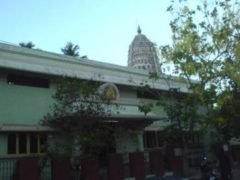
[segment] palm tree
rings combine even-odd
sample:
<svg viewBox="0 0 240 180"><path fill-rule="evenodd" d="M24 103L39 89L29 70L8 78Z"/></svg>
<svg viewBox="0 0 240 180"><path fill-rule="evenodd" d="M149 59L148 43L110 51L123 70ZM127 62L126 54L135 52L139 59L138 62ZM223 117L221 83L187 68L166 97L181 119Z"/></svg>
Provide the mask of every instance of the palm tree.
<svg viewBox="0 0 240 180"><path fill-rule="evenodd" d="M63 48L61 48L61 52L62 51L64 55L72 56L76 57L79 56L79 49L80 49L78 45L75 45L71 42L67 42L66 46Z"/></svg>
<svg viewBox="0 0 240 180"><path fill-rule="evenodd" d="M31 42L30 41L26 43L22 42L18 44L22 47L33 49L32 48L36 46Z"/></svg>

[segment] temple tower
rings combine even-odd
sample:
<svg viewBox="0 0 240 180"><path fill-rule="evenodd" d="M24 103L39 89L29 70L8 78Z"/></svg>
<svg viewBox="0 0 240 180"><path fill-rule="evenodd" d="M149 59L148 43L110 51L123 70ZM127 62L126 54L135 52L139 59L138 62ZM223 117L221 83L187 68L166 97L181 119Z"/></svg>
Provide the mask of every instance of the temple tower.
<svg viewBox="0 0 240 180"><path fill-rule="evenodd" d="M145 70L151 72L155 72L160 73L160 69L159 60L156 49L155 45L143 34L142 33L140 27L138 27L137 33L138 33L134 38L132 42L129 47L128 56L128 67L133 67L139 69Z"/></svg>

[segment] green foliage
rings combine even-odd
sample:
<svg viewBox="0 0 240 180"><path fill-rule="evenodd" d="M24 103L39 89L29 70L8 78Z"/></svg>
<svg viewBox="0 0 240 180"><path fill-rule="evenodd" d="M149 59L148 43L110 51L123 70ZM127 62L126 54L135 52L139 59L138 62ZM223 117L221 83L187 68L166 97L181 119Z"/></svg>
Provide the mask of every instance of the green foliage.
<svg viewBox="0 0 240 180"><path fill-rule="evenodd" d="M110 112L106 113L105 109L107 105L102 98L102 96L98 93L97 89L100 85L90 81L81 81L78 79L63 78L56 81L57 85L56 93L52 96L55 101L52 107L52 111L46 115L42 121L42 124L49 126L55 129L57 134L65 139L67 143L72 145L81 147L81 156L96 156L100 155L105 151L109 151L113 147L114 141L112 130L112 125L104 122L109 115ZM62 147L67 146L66 143L63 143ZM71 146L69 146L71 150Z"/></svg>
<svg viewBox="0 0 240 180"><path fill-rule="evenodd" d="M22 42L18 44L22 47L29 48L31 49L35 47L35 46L32 42L28 42L26 43Z"/></svg>
<svg viewBox="0 0 240 180"><path fill-rule="evenodd" d="M165 141L169 142L170 143L178 144L182 146L186 143L184 138L187 134L191 134L199 128L198 128L202 122L201 121L203 114L195 96L192 96L192 94L186 94L182 93L177 89L171 89L170 88L168 97L163 97L159 103L164 109L167 115L170 122L170 125L164 129L165 137Z"/></svg>
<svg viewBox="0 0 240 180"><path fill-rule="evenodd" d="M138 108L143 112L147 113L151 111L154 106L162 106L172 124L165 129L165 139L169 142L175 142L184 143L184 133L191 133L195 128L205 131L212 129L215 133L214 137L219 141L227 140L238 133L239 134L237 130L240 124L238 121L240 114L237 109L239 102L240 73L239 69L240 65L240 11L240 2L231 0L220 0L204 1L200 4L194 3L187 0L173 0L167 10L173 15L173 19L170 23L172 34L172 44L160 47L162 58L176 67L176 76L180 76L182 82L186 81L190 93L186 94L172 90L169 82L169 92L168 96L163 96L159 93L159 100L154 105L145 103ZM158 76L154 74L150 74L150 81L157 81ZM144 92L149 87L143 85ZM171 81L171 78L166 78L166 82Z"/></svg>
<svg viewBox="0 0 240 180"><path fill-rule="evenodd" d="M223 95L223 92L219 98L218 97L219 105L221 102L221 108L218 108L218 112L217 116L218 120L216 120L214 125L223 136L224 140L226 141L232 137L235 136L239 136L239 131L240 123L239 121L240 115L238 107L240 106L240 96L239 91L235 90L233 90L230 92L225 91Z"/></svg>
<svg viewBox="0 0 240 180"><path fill-rule="evenodd" d="M151 103L143 103L138 106L139 111L143 112L144 114L145 115L146 115L150 112L153 110L151 109L155 106Z"/></svg>
<svg viewBox="0 0 240 180"><path fill-rule="evenodd" d="M239 46L240 38L240 12L239 14L240 4L238 1L228 0L214 0L210 2L204 0L202 4L192 4L187 0L181 1L173 0L171 5L167 10L173 14L174 18L170 24L172 31L172 36L173 44L161 47L161 51L162 57L169 61L173 62L175 66L179 68L178 75L187 80L191 93L190 102L195 102L206 109L205 115L202 119L201 123L203 127L208 127L215 128L219 135L219 139L229 139L232 133L229 131L232 126L233 120L227 112L231 112L237 102L233 97L237 97L233 92L236 88L238 93L240 82L239 70L240 60L240 50ZM234 116L238 116L239 112L234 111ZM199 83L196 83L191 79L197 79Z"/></svg>
<svg viewBox="0 0 240 180"><path fill-rule="evenodd" d="M154 91L147 85L142 84L141 90L144 92L153 93L156 98L155 101L144 101L138 106L139 110L146 115L154 109L162 106L167 116L167 118L171 123L163 129L162 138L165 143L183 146L186 140L186 135L193 133L196 127L196 124L200 124L203 114L199 109L199 105L197 102L197 97L190 94L185 94L180 92L178 88L169 88L169 92L158 91ZM150 75L150 80L157 81L157 78L153 80ZM168 81L170 79L165 79Z"/></svg>
<svg viewBox="0 0 240 180"><path fill-rule="evenodd" d="M149 79L154 80L160 79L159 78L159 74L156 72L150 72L149 75Z"/></svg>
<svg viewBox="0 0 240 180"><path fill-rule="evenodd" d="M78 45L74 45L72 42L68 42L63 49L62 47L61 50L63 53L65 55L77 57L79 56L79 49L80 49Z"/></svg>

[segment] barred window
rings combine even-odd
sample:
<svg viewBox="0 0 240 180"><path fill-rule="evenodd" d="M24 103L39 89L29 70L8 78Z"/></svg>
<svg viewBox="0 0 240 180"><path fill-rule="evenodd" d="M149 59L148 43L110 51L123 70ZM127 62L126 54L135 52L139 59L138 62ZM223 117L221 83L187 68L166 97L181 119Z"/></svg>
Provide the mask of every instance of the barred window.
<svg viewBox="0 0 240 180"><path fill-rule="evenodd" d="M144 134L144 147L147 148L154 148L161 147L163 144L163 139L160 131L145 131Z"/></svg>
<svg viewBox="0 0 240 180"><path fill-rule="evenodd" d="M47 135L42 133L11 133L9 134L8 135L8 154L17 155L25 155L38 154L45 153L46 149L47 139Z"/></svg>

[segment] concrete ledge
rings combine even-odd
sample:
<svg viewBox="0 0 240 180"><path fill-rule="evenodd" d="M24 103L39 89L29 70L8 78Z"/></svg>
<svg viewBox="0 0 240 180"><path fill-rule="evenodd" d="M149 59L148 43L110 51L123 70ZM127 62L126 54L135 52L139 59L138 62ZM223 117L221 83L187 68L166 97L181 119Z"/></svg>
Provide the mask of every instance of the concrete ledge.
<svg viewBox="0 0 240 180"><path fill-rule="evenodd" d="M154 179L154 180L158 177L154 174L148 174L147 176L146 174L146 179L150 179L148 180Z"/></svg>
<svg viewBox="0 0 240 180"><path fill-rule="evenodd" d="M127 177L129 178L125 178L124 180L135 180L135 177Z"/></svg>

